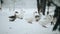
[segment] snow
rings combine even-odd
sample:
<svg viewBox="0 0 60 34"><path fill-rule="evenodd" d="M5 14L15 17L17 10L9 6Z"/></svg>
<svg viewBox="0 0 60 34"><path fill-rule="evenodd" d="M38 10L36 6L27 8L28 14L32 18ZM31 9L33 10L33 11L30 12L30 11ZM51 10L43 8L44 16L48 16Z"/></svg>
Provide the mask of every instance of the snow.
<svg viewBox="0 0 60 34"><path fill-rule="evenodd" d="M41 16L41 21L39 22L34 21L34 14L33 13L36 11L37 11L37 8L36 8L36 0L15 0L16 4L15 4L15 7L13 2L14 0L13 1L12 0L5 0L5 4L3 5L2 10L0 10L0 34L59 34L60 32L58 32L58 30L57 31L54 31L54 32L52 31L53 25L50 24L50 23L48 23L51 19L50 19L51 17L49 17L49 15L44 16L41 14L42 16ZM23 16L24 19L16 19L14 22L10 22L8 17L12 15L14 15L15 11L18 11L19 12L19 15L21 11L24 11L24 13L23 12L21 14L25 14ZM44 23L45 23L44 20L47 21L48 24L46 25L47 26L47 28L42 27L42 25L40 25L41 21ZM32 24L31 24L27 22L28 20L30 21L31 20L32 21ZM48 16L49 19L50 20L46 19L47 17ZM9 3L12 5L9 5ZM15 8L15 10L13 10ZM18 1L21 1L21 2ZM32 3L30 4L30 3ZM20 5L22 5L20 6ZM20 7L18 8L18 7ZM52 9L51 10L52 11ZM43 19L43 18L45 18ZM26 20L26 19L28 19ZM8 1L8 2L7 1ZM10 1L10 2L9 1ZM7 2L7 3L6 2ZM11 2L12 2L12 3ZM26 2L26 3L25 2ZM13 4L12 3L13 3ZM20 4L19 4L20 3ZM23 4L22 3L23 3ZM25 3L25 4L24 3ZM26 4L26 5L25 4ZM8 6L7 5L8 5ZM18 15L18 14L17 14ZM45 24L44 25L45 25Z"/></svg>
<svg viewBox="0 0 60 34"><path fill-rule="evenodd" d="M58 6L60 6L60 0L51 0Z"/></svg>

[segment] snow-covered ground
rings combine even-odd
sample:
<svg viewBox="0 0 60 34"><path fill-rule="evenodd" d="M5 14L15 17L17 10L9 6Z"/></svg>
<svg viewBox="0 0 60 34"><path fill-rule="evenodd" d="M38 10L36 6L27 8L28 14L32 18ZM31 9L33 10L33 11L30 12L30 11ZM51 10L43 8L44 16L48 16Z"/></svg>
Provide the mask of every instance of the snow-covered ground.
<svg viewBox="0 0 60 34"><path fill-rule="evenodd" d="M37 3L36 3L36 0L15 0L15 1L14 0L5 0L3 6L2 6L2 10L0 10L0 34L59 34L58 30L57 31L52 31L53 25L50 24L50 23L48 23L48 22L50 22L51 19L50 20L46 19L47 15L46 16L44 16L43 15L41 16L41 20L39 22L34 21L34 14L33 14L34 12L37 11L37 5L36 5ZM23 17L23 19L17 19L14 22L10 22L8 17L14 14L15 11L18 11L18 12L24 11L25 12ZM52 11L54 11L54 7L52 6L52 7L50 7L50 12L49 15L53 15L53 12ZM46 23L47 22L48 24L46 24L47 28L42 27L42 25L41 25L42 23ZM33 21L32 24L31 24L27 22L29 19ZM48 17L50 18L49 16ZM28 18L30 18L28 19ZM8 1L8 2L7 1ZM15 2L15 3L14 2ZM14 5L15 5L15 6ZM46 12L47 13L47 12ZM44 22L43 21L44 21ZM46 22L45 21L46 21ZM42 22L42 23L41 23ZM41 24L40 23L41 23ZM45 24L44 25L45 25Z"/></svg>

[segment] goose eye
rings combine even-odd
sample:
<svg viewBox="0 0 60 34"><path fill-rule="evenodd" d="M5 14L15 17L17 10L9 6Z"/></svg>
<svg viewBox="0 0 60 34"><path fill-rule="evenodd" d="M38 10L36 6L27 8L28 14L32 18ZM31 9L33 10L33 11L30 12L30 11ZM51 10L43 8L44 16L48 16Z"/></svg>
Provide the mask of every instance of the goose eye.
<svg viewBox="0 0 60 34"><path fill-rule="evenodd" d="M14 13L19 13L17 11Z"/></svg>

